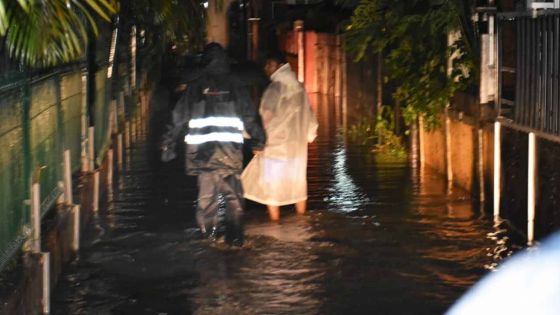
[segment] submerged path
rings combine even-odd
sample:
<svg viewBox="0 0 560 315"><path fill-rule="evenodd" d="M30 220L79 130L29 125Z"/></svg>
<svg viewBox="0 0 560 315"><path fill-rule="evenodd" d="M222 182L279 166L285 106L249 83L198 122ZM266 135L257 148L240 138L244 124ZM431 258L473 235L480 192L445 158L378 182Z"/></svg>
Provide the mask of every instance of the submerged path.
<svg viewBox="0 0 560 315"><path fill-rule="evenodd" d="M196 196L196 180L182 174L182 161L166 164L159 163L156 144L167 103L167 96L161 91L151 100L155 109L151 136L131 149L126 170L118 180L107 208L100 210L85 238L79 258L68 267L53 294L52 311L56 314L441 314L470 286L511 251L507 231L494 228L490 220L471 206L471 201L461 192L446 195L444 182L437 176L419 173L405 164L376 162L374 156L364 148L347 142L342 132L344 123L340 106L327 97L312 95L312 101L320 122L319 137L310 147L309 168L309 212L298 217L290 207L283 209L280 224L269 223L264 206L249 202L246 213L247 246L239 250L194 239L194 203Z"/></svg>

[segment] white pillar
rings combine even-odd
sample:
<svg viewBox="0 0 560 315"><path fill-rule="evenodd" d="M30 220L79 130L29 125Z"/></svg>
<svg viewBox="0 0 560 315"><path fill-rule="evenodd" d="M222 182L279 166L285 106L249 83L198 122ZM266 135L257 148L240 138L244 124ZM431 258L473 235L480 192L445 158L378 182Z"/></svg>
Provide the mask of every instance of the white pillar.
<svg viewBox="0 0 560 315"><path fill-rule="evenodd" d="M114 160L114 152L112 148L108 150L107 155L107 183L110 187L111 186L113 182L113 178Z"/></svg>
<svg viewBox="0 0 560 315"><path fill-rule="evenodd" d="M93 171L95 168L95 130L94 126L90 126L92 127L89 127L88 138L88 167L89 171Z"/></svg>
<svg viewBox="0 0 560 315"><path fill-rule="evenodd" d="M477 129L478 143L478 165L479 187L479 199L481 205L484 205L485 199L485 183L484 178L485 180L484 171L484 129Z"/></svg>
<svg viewBox="0 0 560 315"><path fill-rule="evenodd" d="M73 237L71 247L74 252L78 251L80 247L80 236L81 222L80 215L81 209L80 205L74 205L72 208L73 231Z"/></svg>
<svg viewBox="0 0 560 315"><path fill-rule="evenodd" d="M528 158L528 194L527 199L528 203L527 205L528 215L527 230L528 244L532 244L534 240L534 230L535 208L535 201L536 169L536 136L533 132L529 133Z"/></svg>
<svg viewBox="0 0 560 315"><path fill-rule="evenodd" d="M41 258L42 268L42 280L43 284L42 289L42 306L43 314L50 314L50 284L51 280L50 273L50 253L44 252L40 254Z"/></svg>
<svg viewBox="0 0 560 315"><path fill-rule="evenodd" d="M305 42L304 35L305 37L304 28L304 24L302 20L298 20L294 22L294 31L296 32L298 49L298 80L303 83L305 79Z"/></svg>
<svg viewBox="0 0 560 315"><path fill-rule="evenodd" d="M92 207L93 205L93 211L96 212L99 210L100 181L99 170L96 170L93 175L93 202Z"/></svg>
<svg viewBox="0 0 560 315"><path fill-rule="evenodd" d="M493 197L494 218L499 218L500 214L501 183L501 126L500 122L495 122L494 127L494 157L493 174L494 172L493 181L493 191L494 199Z"/></svg>
<svg viewBox="0 0 560 315"><path fill-rule="evenodd" d="M31 251L34 253L41 253L41 227L40 220L41 222L40 203L40 184L37 182L32 184L31 191L31 216L32 234Z"/></svg>
<svg viewBox="0 0 560 315"><path fill-rule="evenodd" d="M69 150L65 150L64 153L64 187L65 203L68 205L72 205L73 203L72 180L71 163L71 151Z"/></svg>

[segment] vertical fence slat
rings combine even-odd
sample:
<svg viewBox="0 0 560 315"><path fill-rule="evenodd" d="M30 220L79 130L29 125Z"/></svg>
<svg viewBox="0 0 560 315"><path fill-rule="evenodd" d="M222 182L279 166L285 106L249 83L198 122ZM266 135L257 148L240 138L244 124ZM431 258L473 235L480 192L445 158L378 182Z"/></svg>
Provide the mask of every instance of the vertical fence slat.
<svg viewBox="0 0 560 315"><path fill-rule="evenodd" d="M502 115L502 100L503 94L502 96L503 90L502 86L503 84L503 75L501 67L503 66L503 50L502 46L503 38L503 32L502 28L503 28L505 22L501 19L497 22L498 26L496 30L497 46L497 53L498 55L496 67L497 67L498 83L497 85L496 110L498 116Z"/></svg>
<svg viewBox="0 0 560 315"><path fill-rule="evenodd" d="M516 91L514 103L514 114L513 116L516 121L519 121L523 116L525 103L524 102L524 91L525 93L524 84L525 84L524 77L524 72L525 68L522 66L523 58L523 54L522 52L524 48L523 42L524 40L524 20L518 19L516 25L516 37L517 55L516 62L517 60L516 75Z"/></svg>
<svg viewBox="0 0 560 315"><path fill-rule="evenodd" d="M530 122L526 119L529 117L529 112L531 104L531 94L528 87L530 80L529 76L530 74L529 68L530 66L529 59L530 61L531 52L530 41L528 37L531 35L529 31L530 28L529 23L531 22L528 18L524 17L520 19L523 21L523 53L522 57L523 59L521 62L523 70L523 86L521 87L523 90L523 108L522 117L518 121L525 125L526 125Z"/></svg>
<svg viewBox="0 0 560 315"><path fill-rule="evenodd" d="M555 88L553 84L554 68L554 47L553 16L549 16L547 19L547 34L548 40L547 63L547 84L546 88L547 94L546 100L547 98L546 128L546 132L551 133L553 132L552 124L553 110L553 89Z"/></svg>
<svg viewBox="0 0 560 315"><path fill-rule="evenodd" d="M559 135L559 129L558 131L560 117L558 117L558 113L560 113L560 101L559 97L560 95L559 91L560 82L558 79L560 67L558 55L560 54L559 50L560 48L560 16L555 14L554 19L554 68L553 72L554 78L553 83L554 87L553 92L553 111L552 115L553 123L553 132L555 135Z"/></svg>
<svg viewBox="0 0 560 315"><path fill-rule="evenodd" d="M540 27L539 36L541 43L539 51L540 61L540 73L539 77L540 87L539 91L540 93L539 104L540 102L540 107L538 112L539 122L538 121L539 130L544 131L546 128L546 118L547 106L546 97L547 93L546 89L548 84L548 77L547 75L548 71L547 67L548 65L547 60L548 62L548 39L546 27L546 19L542 17L538 19L539 29Z"/></svg>
<svg viewBox="0 0 560 315"><path fill-rule="evenodd" d="M535 115L538 104L538 94L536 90L538 89L537 78L538 61L537 63L538 54L537 49L538 51L538 29L536 23L534 23L534 20L531 20L530 27L530 34L529 47L530 51L529 60L530 82L529 86L530 90L529 89L530 96L528 106L530 106L529 117L529 126L535 129L536 121L536 115Z"/></svg>

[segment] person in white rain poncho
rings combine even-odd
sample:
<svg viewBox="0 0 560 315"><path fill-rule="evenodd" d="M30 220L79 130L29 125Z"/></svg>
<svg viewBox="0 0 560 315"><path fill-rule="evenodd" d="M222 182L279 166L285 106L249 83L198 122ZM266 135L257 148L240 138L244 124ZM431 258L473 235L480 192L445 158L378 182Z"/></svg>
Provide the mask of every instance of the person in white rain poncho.
<svg viewBox="0 0 560 315"><path fill-rule="evenodd" d="M242 180L245 198L267 205L271 220L278 220L280 215L278 207L295 203L297 213L304 213L306 209L307 191L306 171L307 167L308 143L313 141L316 137L318 125L317 120L311 109L305 89L287 63L284 56L275 54L266 59L265 71L272 81L263 94L260 107L260 113L267 136L267 141L263 151L257 152L242 174Z"/></svg>

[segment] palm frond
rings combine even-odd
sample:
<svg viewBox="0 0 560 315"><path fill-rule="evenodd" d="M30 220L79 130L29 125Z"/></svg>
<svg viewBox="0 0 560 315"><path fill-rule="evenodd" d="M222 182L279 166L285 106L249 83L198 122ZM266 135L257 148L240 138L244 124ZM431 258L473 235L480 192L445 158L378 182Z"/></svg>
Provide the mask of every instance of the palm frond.
<svg viewBox="0 0 560 315"><path fill-rule="evenodd" d="M11 57L27 65L34 67L42 67L71 62L83 57L88 40L88 27L97 35L97 21L94 16L99 16L102 20L110 21L112 15L117 12L117 0L56 0L42 1L20 0L14 1L0 0L0 34L3 38L4 47Z"/></svg>

